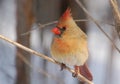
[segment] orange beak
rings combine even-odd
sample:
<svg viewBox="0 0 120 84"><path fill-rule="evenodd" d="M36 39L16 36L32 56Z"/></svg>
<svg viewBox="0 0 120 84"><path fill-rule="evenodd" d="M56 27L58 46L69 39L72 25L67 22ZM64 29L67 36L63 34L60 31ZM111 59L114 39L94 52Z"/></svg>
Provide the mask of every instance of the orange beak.
<svg viewBox="0 0 120 84"><path fill-rule="evenodd" d="M57 35L60 35L61 33L61 31L56 27L52 29L52 32Z"/></svg>

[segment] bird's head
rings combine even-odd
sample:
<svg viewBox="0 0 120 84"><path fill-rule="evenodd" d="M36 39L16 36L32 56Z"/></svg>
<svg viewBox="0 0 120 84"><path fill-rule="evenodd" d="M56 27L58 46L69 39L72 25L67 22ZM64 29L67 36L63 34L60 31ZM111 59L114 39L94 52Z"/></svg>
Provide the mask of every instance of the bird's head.
<svg viewBox="0 0 120 84"><path fill-rule="evenodd" d="M54 28L53 28L52 32L56 35L60 36L64 35L68 34L67 35L72 33L75 34L73 32L75 28L76 26L77 28L77 26L71 15L71 10L72 9L68 8L67 9L64 13L60 18L58 22L56 27Z"/></svg>

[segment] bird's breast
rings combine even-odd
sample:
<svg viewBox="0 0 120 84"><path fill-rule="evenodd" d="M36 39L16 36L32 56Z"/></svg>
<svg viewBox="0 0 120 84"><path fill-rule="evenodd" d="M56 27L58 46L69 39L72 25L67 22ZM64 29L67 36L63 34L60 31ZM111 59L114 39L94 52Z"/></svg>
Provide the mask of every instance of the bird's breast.
<svg viewBox="0 0 120 84"><path fill-rule="evenodd" d="M51 46L51 53L53 58L57 61L61 63L62 63L73 66L74 65L83 65L87 59L88 57L88 52L86 48L87 48L86 44L80 44L80 42L78 40L74 39L75 40L70 40L70 39L66 41L67 40L58 39L60 38L55 38Z"/></svg>

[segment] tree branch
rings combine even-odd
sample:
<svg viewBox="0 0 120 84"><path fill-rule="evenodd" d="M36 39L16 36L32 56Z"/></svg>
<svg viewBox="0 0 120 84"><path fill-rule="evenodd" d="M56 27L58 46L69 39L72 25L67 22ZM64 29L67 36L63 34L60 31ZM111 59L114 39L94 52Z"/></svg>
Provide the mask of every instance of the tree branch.
<svg viewBox="0 0 120 84"><path fill-rule="evenodd" d="M57 23L59 21L52 21L44 24L38 23L38 26L40 27L34 28L31 30L20 35L25 35L30 33L34 30L38 29L39 28L44 28L44 27L52 25ZM77 22L82 22L87 21L89 20L83 19L74 20Z"/></svg>
<svg viewBox="0 0 120 84"><path fill-rule="evenodd" d="M114 18L115 22L115 28L118 34L120 40L120 14L118 5L116 0L110 0L110 1L113 11Z"/></svg>
<svg viewBox="0 0 120 84"><path fill-rule="evenodd" d="M23 56L20 52L16 53L19 54L17 56L29 67L34 70L35 70L40 73L47 77L51 78L59 82L59 84L65 84L63 80L60 78L54 75L47 72L47 71L40 69L42 68L38 68L38 69L33 67L33 65L24 57L26 56Z"/></svg>
<svg viewBox="0 0 120 84"><path fill-rule="evenodd" d="M5 37L1 35L0 34L0 38L16 46L17 47L22 49L28 52L37 56L39 56L46 60L51 62L55 64L61 65L61 63L57 62L51 58L43 54L39 53L35 51L20 44ZM94 84L94 83L90 81L81 75L79 73L77 77L80 81L81 80L89 84ZM70 68L66 66L66 68L65 69L72 73L76 72Z"/></svg>
<svg viewBox="0 0 120 84"><path fill-rule="evenodd" d="M120 49L115 45L113 41L102 28L96 20L91 16L87 10L79 0L75 0L77 4L78 4L81 9L82 7L82 9L88 17L89 18L94 22L97 26L103 33L110 41L114 48L120 53Z"/></svg>

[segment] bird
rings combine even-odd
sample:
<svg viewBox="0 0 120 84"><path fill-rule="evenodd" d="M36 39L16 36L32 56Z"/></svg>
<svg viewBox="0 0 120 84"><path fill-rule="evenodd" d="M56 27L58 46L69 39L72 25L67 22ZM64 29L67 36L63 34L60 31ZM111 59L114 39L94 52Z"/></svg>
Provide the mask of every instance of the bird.
<svg viewBox="0 0 120 84"><path fill-rule="evenodd" d="M54 35L51 45L50 51L53 59L58 62L61 63L61 68L63 69L65 65L69 66L73 66L75 71L75 73L73 73L73 76L77 76L75 75L80 74L86 78L91 81L93 80L93 77L89 69L88 70L87 62L86 64L88 57L88 53L87 40L87 36L80 28L75 22L73 18L71 13L71 9L69 8L67 8L65 12L63 14L58 21L59 22L55 25L57 26L53 28L52 31L54 34Z"/></svg>

